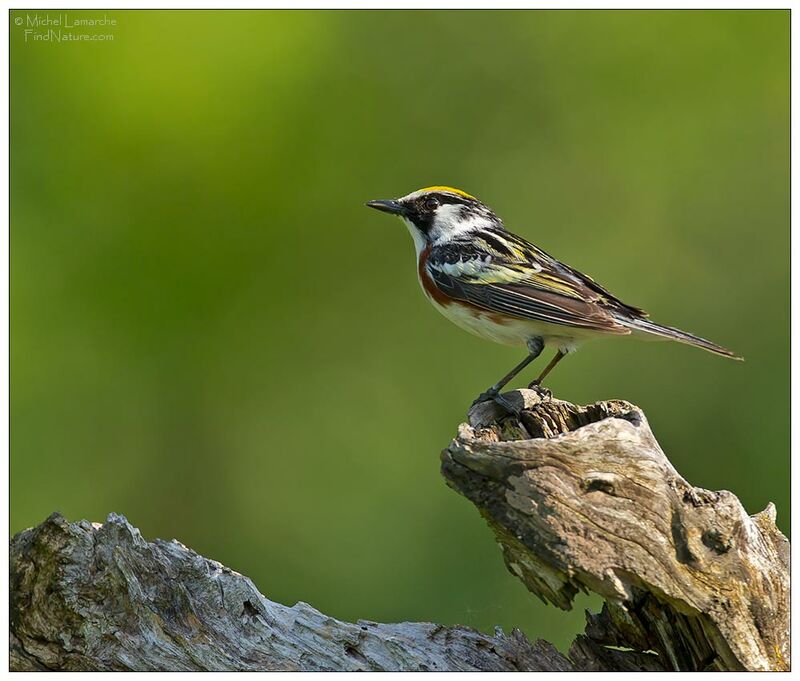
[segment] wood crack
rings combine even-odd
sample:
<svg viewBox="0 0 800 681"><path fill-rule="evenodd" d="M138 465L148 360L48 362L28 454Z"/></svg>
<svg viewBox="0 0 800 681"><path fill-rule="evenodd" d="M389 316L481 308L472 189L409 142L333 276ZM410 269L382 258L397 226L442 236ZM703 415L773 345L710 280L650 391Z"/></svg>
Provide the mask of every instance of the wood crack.
<svg viewBox="0 0 800 681"><path fill-rule="evenodd" d="M10 666L12 670L201 670L472 671L784 670L790 669L788 542L775 525L774 506L750 518L734 494L694 488L677 474L652 434L639 408L618 400L581 407L523 390L505 394L522 410L521 422L490 403L476 405L441 458L441 471L448 485L473 503L494 532L509 570L543 601L568 609L578 591L593 591L606 599L600 614L587 614L586 631L575 639L566 657L544 640L530 641L518 631L490 636L465 627L408 622L389 624L336 621L302 602L288 608L258 593L249 579L175 542L148 542L121 516L111 513L105 523L69 522L55 514L38 526L14 536L10 550Z"/></svg>

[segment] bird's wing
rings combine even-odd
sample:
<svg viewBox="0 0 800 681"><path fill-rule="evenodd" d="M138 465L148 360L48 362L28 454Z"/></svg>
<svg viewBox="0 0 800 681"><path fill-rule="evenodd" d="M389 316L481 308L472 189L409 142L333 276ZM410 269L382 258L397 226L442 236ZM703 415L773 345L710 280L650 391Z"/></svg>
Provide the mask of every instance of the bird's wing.
<svg viewBox="0 0 800 681"><path fill-rule="evenodd" d="M444 294L487 310L520 318L578 327L616 334L627 334L631 331L618 321L617 316L641 318L645 312L621 302L586 275L564 265L523 239L511 233L492 230L470 234L469 241L456 241L431 248L425 265L434 283Z"/></svg>

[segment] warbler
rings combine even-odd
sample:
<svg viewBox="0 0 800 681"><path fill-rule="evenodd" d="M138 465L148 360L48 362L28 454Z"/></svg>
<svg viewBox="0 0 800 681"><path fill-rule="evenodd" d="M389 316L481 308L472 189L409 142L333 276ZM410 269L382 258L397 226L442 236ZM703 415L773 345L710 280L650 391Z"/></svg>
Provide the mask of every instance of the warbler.
<svg viewBox="0 0 800 681"><path fill-rule="evenodd" d="M526 346L527 356L474 401L495 400L511 411L510 403L499 395L502 388L542 353L546 346L554 346L557 352L530 387L538 387L561 359L585 341L597 337L639 335L672 340L698 347L724 357L742 359L726 348L687 332L650 321L646 312L637 307L624 303L588 276L560 262L536 246L506 229L501 219L480 200L462 190L446 186L430 186L396 199L367 201L366 206L401 217L412 236L417 253L417 274L424 293L436 309L460 327L474 334L502 344Z"/></svg>

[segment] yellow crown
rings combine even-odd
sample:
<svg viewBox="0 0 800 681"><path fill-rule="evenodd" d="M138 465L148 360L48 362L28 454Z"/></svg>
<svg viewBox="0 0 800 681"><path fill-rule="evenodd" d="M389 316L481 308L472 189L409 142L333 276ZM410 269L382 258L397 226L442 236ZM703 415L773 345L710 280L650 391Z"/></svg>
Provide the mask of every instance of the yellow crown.
<svg viewBox="0 0 800 681"><path fill-rule="evenodd" d="M455 188L447 186L432 186L417 190L420 192L431 192L435 191L450 192L464 197L473 199L477 200L475 197L462 190Z"/></svg>

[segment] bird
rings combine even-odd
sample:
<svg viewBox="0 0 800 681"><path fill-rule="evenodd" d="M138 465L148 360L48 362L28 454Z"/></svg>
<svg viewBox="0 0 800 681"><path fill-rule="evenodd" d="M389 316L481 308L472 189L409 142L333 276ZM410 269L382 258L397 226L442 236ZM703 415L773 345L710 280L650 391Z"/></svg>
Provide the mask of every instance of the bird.
<svg viewBox="0 0 800 681"><path fill-rule="evenodd" d="M733 351L690 333L651 321L643 309L625 303L587 275L561 262L530 242L508 230L494 211L473 195L453 187L439 185L422 188L399 198L366 201L366 206L399 217L406 225L415 245L418 279L426 296L435 308L456 325L476 335L501 344L526 347L526 357L480 395L472 404L493 400L511 412L516 409L499 392L548 347L556 348L555 355L529 387L550 393L542 385L543 380L566 355L573 352L585 341L601 337L637 336L671 340L697 347L727 358L742 360Z"/></svg>

